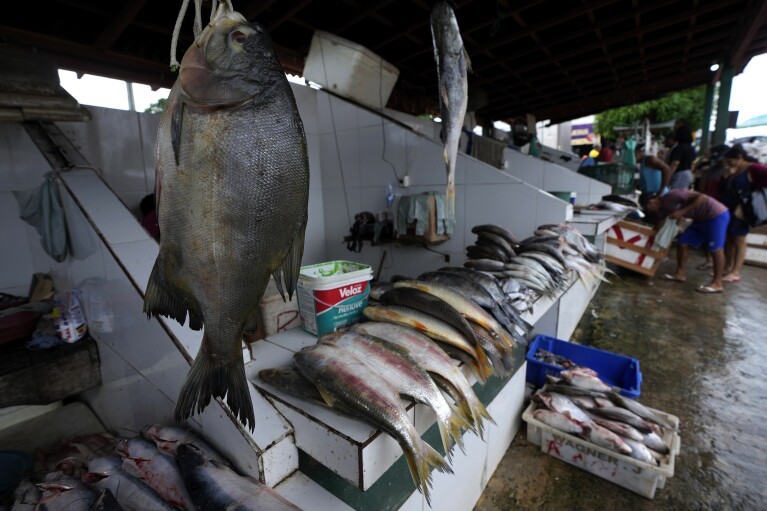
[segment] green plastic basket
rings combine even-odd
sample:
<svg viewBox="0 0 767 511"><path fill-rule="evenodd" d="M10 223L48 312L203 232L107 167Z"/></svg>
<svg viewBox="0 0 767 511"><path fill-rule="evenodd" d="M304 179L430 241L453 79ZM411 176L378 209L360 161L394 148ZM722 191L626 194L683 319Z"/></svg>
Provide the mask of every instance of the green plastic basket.
<svg viewBox="0 0 767 511"><path fill-rule="evenodd" d="M607 184L611 186L613 194L629 194L635 192L635 175L636 169L631 166L621 162L614 163L604 163L594 166L580 167L579 173Z"/></svg>

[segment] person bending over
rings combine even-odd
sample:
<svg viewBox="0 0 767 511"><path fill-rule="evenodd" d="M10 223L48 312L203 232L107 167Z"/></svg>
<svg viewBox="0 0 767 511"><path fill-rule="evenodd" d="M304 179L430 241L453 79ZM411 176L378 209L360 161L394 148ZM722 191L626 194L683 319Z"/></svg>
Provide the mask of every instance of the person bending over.
<svg viewBox="0 0 767 511"><path fill-rule="evenodd" d="M707 195L684 189L669 190L663 197L653 194L641 195L643 209L660 214L661 219L668 217L675 219L688 218L694 221L678 239L677 256L677 267L675 273L661 275L661 279L682 282L686 281L686 267L690 245L699 248L702 244L711 253L714 261L714 279L707 285L698 286L695 291L703 293L721 293L723 289L722 279L724 263L723 251L730 214L727 207Z"/></svg>

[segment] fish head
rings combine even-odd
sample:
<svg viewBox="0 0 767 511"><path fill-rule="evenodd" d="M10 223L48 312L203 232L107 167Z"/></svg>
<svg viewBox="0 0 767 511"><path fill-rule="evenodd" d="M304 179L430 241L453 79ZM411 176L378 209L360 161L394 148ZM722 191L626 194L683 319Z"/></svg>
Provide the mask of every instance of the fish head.
<svg viewBox="0 0 767 511"><path fill-rule="evenodd" d="M183 443L177 447L177 453L179 465L184 472L187 470L206 465L208 463L208 459L204 452L195 445L188 443Z"/></svg>
<svg viewBox="0 0 767 511"><path fill-rule="evenodd" d="M457 54L463 51L463 43L460 34L458 23L453 9L449 3L444 1L437 1L432 8L430 16L430 23L435 46L440 48L440 52L445 53Z"/></svg>
<svg viewBox="0 0 767 511"><path fill-rule="evenodd" d="M270 87L271 83L278 74L263 72L267 69L279 65L271 46L271 40L262 26L256 23L250 23L239 13L231 10L223 1L212 20L186 52L180 64L179 77L180 86L186 97L194 103L206 106L232 106L247 101Z"/></svg>

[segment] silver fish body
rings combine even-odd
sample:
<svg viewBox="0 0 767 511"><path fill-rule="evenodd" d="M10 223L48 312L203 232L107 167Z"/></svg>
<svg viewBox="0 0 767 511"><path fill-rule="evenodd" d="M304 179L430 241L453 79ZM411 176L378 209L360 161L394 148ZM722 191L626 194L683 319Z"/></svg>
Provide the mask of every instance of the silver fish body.
<svg viewBox="0 0 767 511"><path fill-rule="evenodd" d="M467 420L471 420L470 416L462 417L446 400L429 374L412 359L406 350L378 338L357 332L336 332L321 337L319 343L339 346L353 353L369 363L372 367L402 395L406 395L430 407L436 413L440 433L445 451L449 453L451 448L450 438L453 438L462 448L461 427L468 428Z"/></svg>
<svg viewBox="0 0 767 511"><path fill-rule="evenodd" d="M633 458L657 467L658 464L649 449L641 441L637 441L623 437L623 441L633 450L628 454Z"/></svg>
<svg viewBox="0 0 767 511"><path fill-rule="evenodd" d="M381 322L366 322L355 326L354 331L379 338L396 345L407 351L412 358L422 367L431 374L435 381L445 389L462 408L468 408L481 435L483 429L482 424L484 419L494 422L492 418L476 395L463 374L446 353L428 337L404 326Z"/></svg>
<svg viewBox="0 0 767 511"><path fill-rule="evenodd" d="M670 453L670 449L669 447L658 434L654 432L646 433L641 439L634 439L640 441L649 448L654 451L660 454L665 455Z"/></svg>
<svg viewBox="0 0 767 511"><path fill-rule="evenodd" d="M179 463L182 473L198 511L238 510L236 511L300 511L300 509L288 501L271 488L251 478L240 476L230 469L209 461L202 452L191 444L183 444L178 448Z"/></svg>
<svg viewBox="0 0 767 511"><path fill-rule="evenodd" d="M483 381L492 374L492 367L484 352L470 342L456 329L443 321L426 314L408 308L396 306L370 306L363 310L363 314L369 319L376 321L382 321L411 327L435 340L443 342L461 350L469 355L477 362Z"/></svg>
<svg viewBox="0 0 767 511"><path fill-rule="evenodd" d="M627 438L642 442L645 435L632 426L623 422L603 418L593 414L589 416L599 425L625 438Z"/></svg>
<svg viewBox="0 0 767 511"><path fill-rule="evenodd" d="M414 483L428 501L431 484L430 466L444 472L453 472L443 457L420 438L409 418L397 391L367 363L349 351L331 344L317 344L294 354L294 363L304 376L316 385L329 405L341 404L344 409L352 410L393 437L400 445L407 461Z"/></svg>
<svg viewBox="0 0 767 511"><path fill-rule="evenodd" d="M169 504L156 492L146 484L137 478L129 474L120 468L113 471L106 476L92 482L93 487L101 491L106 490L110 491L124 511L173 511L177 509Z"/></svg>
<svg viewBox="0 0 767 511"><path fill-rule="evenodd" d="M587 433L589 426L576 421L569 417L561 413L552 410L542 409L538 409L533 412L534 418L547 425L564 432L581 436Z"/></svg>
<svg viewBox="0 0 767 511"><path fill-rule="evenodd" d="M650 433L652 430L651 426L641 418L632 412L623 408L617 407L608 407L604 408L596 408L589 411L602 417L623 422L630 425L642 433Z"/></svg>
<svg viewBox="0 0 767 511"><path fill-rule="evenodd" d="M582 371L576 368L565 370L560 372L560 376L572 385L578 387L599 392L611 392L611 387L605 383L590 371Z"/></svg>
<svg viewBox="0 0 767 511"><path fill-rule="evenodd" d="M616 405L629 410L645 420L653 423L670 430L677 430L674 426L661 418L651 410L635 400L623 396L615 392L611 392L607 397Z"/></svg>
<svg viewBox="0 0 767 511"><path fill-rule="evenodd" d="M579 407L568 398L563 395L551 392L543 391L536 392L536 394L549 409L560 413L569 416L570 418L579 422L587 423L592 422L591 418Z"/></svg>
<svg viewBox="0 0 767 511"><path fill-rule="evenodd" d="M177 401L175 415L179 421L205 408L213 397L224 398L235 415L252 430L255 420L241 353L242 332L255 329L258 305L272 273L281 291L283 276L289 296L293 292L299 273L307 215L309 175L305 135L291 88L263 29L221 3L216 15L185 54L157 133L157 176L158 218L161 234L160 251L147 286L144 307L146 314L170 316L183 324L188 315L191 329L205 328L201 347Z"/></svg>
<svg viewBox="0 0 767 511"><path fill-rule="evenodd" d="M141 438L122 439L117 446L117 451L123 458L122 469L129 474L140 479L153 489L166 501L174 506L189 511L194 511L195 507L185 485L176 459L158 449L155 444Z"/></svg>
<svg viewBox="0 0 767 511"><path fill-rule="evenodd" d="M449 222L455 222L455 172L458 148L468 101L468 84L467 71L470 67L470 61L464 47L455 15L451 7L445 1L438 1L433 6L430 17L430 21L435 61L437 65L440 111L443 126L445 147L444 156L447 172L446 215Z"/></svg>
<svg viewBox="0 0 767 511"><path fill-rule="evenodd" d="M603 427L596 423L592 422L585 438L591 442L601 447L607 448L619 453L630 455L632 454L632 447L628 444L629 440L623 438L608 429Z"/></svg>

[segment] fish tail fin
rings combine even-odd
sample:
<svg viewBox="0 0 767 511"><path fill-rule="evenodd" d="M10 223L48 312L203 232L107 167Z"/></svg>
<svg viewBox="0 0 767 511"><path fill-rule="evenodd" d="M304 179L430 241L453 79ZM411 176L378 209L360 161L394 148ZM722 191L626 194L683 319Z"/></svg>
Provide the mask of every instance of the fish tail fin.
<svg viewBox="0 0 767 511"><path fill-rule="evenodd" d="M430 497L429 493L430 479L430 474L427 466L423 471L425 471L425 477L422 473L422 466L426 464L425 461L416 459L415 453L408 450L403 450L411 476L416 487L423 495L429 505L430 505Z"/></svg>
<svg viewBox="0 0 767 511"><path fill-rule="evenodd" d="M475 426L476 418L470 402L462 395L461 399L456 402L456 405L450 405L453 413L459 416L465 424L461 424L462 429L469 429L475 431Z"/></svg>
<svg viewBox="0 0 767 511"><path fill-rule="evenodd" d="M304 252L304 237L307 220L306 215L298 227L291 247L281 265L281 267L273 272L273 275L279 291L285 302L285 294L281 285L281 277L284 278L285 289L287 292L288 299L291 299L296 289L300 271L301 260Z"/></svg>
<svg viewBox="0 0 767 511"><path fill-rule="evenodd" d="M410 472L417 489L423 494L428 505L431 506L430 494L430 490L432 482L430 467L433 467L442 473L454 473L442 455L420 438L416 437L415 440L419 443L414 447L421 452L409 449L403 450Z"/></svg>
<svg viewBox="0 0 767 511"><path fill-rule="evenodd" d="M494 425L498 424L496 422L482 403L477 397L474 401L473 406L477 415L481 417L482 420L487 420Z"/></svg>
<svg viewBox="0 0 767 511"><path fill-rule="evenodd" d="M437 422L439 430L441 440L442 444L447 456L450 456L451 448L451 443L452 425L450 420L446 420L438 419Z"/></svg>
<svg viewBox="0 0 767 511"><path fill-rule="evenodd" d="M475 358L477 362L480 377L480 381L485 382L494 372L492 364L486 354L484 350L478 346L475 346L475 350L476 354Z"/></svg>
<svg viewBox="0 0 767 511"><path fill-rule="evenodd" d="M466 453L462 435L462 430L470 430L474 429L473 424L473 418L469 415L468 419L464 416L462 411L450 404L452 414L451 414L449 427L451 436L464 454Z"/></svg>
<svg viewBox="0 0 767 511"><path fill-rule="evenodd" d="M202 344L180 392L178 401L174 410L175 419L179 422L189 417L195 413L201 413L208 405L212 397L226 397L227 404L236 417L252 431L255 425L254 413L250 396L249 387L242 362L239 357L221 361L214 360L211 356L209 347L210 339L206 333L203 337Z"/></svg>

